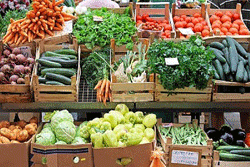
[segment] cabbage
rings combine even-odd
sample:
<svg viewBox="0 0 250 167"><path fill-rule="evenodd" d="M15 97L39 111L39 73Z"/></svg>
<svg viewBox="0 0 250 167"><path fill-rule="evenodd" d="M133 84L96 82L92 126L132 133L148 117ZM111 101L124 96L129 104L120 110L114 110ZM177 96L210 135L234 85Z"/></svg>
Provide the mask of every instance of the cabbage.
<svg viewBox="0 0 250 167"><path fill-rule="evenodd" d="M68 121L62 121L64 122L60 122L55 129L55 132L57 139L65 142L69 144L70 143L74 140L76 133L76 128L74 124L72 122Z"/></svg>
<svg viewBox="0 0 250 167"><path fill-rule="evenodd" d="M153 127L156 123L157 122L156 115L154 114L149 114L146 116L145 117L143 120L143 124L148 128L153 128Z"/></svg>
<svg viewBox="0 0 250 167"><path fill-rule="evenodd" d="M113 130L115 134L116 132L116 134L121 131L123 130L127 130L126 129L124 124L121 124L117 125Z"/></svg>
<svg viewBox="0 0 250 167"><path fill-rule="evenodd" d="M51 128L50 127L46 127L45 129L44 127L40 133L53 133L54 134Z"/></svg>
<svg viewBox="0 0 250 167"><path fill-rule="evenodd" d="M51 123L46 123L45 125L44 123L43 129L48 128L52 129L51 128Z"/></svg>
<svg viewBox="0 0 250 167"><path fill-rule="evenodd" d="M85 144L86 142L80 137L75 137L75 138L72 142L72 144L76 145L77 144Z"/></svg>
<svg viewBox="0 0 250 167"><path fill-rule="evenodd" d="M51 119L51 126L54 131L55 129L59 123L64 121L68 121L73 123L74 120L72 115L66 110L61 110L63 111L56 112Z"/></svg>
<svg viewBox="0 0 250 167"><path fill-rule="evenodd" d="M117 111L112 110L108 113L115 115L117 118L117 123L120 124L124 124L125 122L125 118L121 113Z"/></svg>
<svg viewBox="0 0 250 167"><path fill-rule="evenodd" d="M86 139L89 139L90 137L90 133L88 131L88 127L86 126L84 126L80 128L79 133L80 136L78 136Z"/></svg>
<svg viewBox="0 0 250 167"><path fill-rule="evenodd" d="M56 145L57 144L68 144L66 142L62 141L58 141L54 144Z"/></svg>
<svg viewBox="0 0 250 167"><path fill-rule="evenodd" d="M115 109L115 110L121 112L125 117L125 114L129 112L129 108L124 104L118 104Z"/></svg>
<svg viewBox="0 0 250 167"><path fill-rule="evenodd" d="M55 135L52 133L48 132L44 132L42 133L41 133L37 135L36 136L36 143L42 145L46 145L46 146L55 144L56 140Z"/></svg>
<svg viewBox="0 0 250 167"><path fill-rule="evenodd" d="M142 130L144 133L145 127L143 124L136 124L135 123L134 128L138 128Z"/></svg>

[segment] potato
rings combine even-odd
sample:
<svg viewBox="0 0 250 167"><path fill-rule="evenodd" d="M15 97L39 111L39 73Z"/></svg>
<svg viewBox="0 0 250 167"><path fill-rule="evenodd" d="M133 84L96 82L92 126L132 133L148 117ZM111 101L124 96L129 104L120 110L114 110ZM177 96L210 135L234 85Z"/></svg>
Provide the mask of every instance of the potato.
<svg viewBox="0 0 250 167"><path fill-rule="evenodd" d="M11 140L11 143L21 143L19 141L15 140Z"/></svg>
<svg viewBox="0 0 250 167"><path fill-rule="evenodd" d="M11 124L7 121L1 121L0 124L0 128L8 128L10 125Z"/></svg>
<svg viewBox="0 0 250 167"><path fill-rule="evenodd" d="M27 130L23 130L18 133L17 134L17 140L21 142L22 142L26 141L29 137L29 135Z"/></svg>
<svg viewBox="0 0 250 167"><path fill-rule="evenodd" d="M7 144L10 143L10 140L7 138L3 136L1 136L0 139L3 144Z"/></svg>
<svg viewBox="0 0 250 167"><path fill-rule="evenodd" d="M23 129L19 126L16 126L15 130L16 129L22 130Z"/></svg>
<svg viewBox="0 0 250 167"><path fill-rule="evenodd" d="M11 130L10 130L7 128L2 128L0 129L0 133L3 137L4 136L8 138L10 138L10 136Z"/></svg>
<svg viewBox="0 0 250 167"><path fill-rule="evenodd" d="M17 126L19 126L23 129L26 125L27 124L24 120L20 120L22 121L17 122Z"/></svg>
<svg viewBox="0 0 250 167"><path fill-rule="evenodd" d="M17 128L16 127L15 125L11 125L9 128L10 131L11 129L11 131Z"/></svg>
<svg viewBox="0 0 250 167"><path fill-rule="evenodd" d="M36 130L34 126L30 124L29 124L25 126L25 130L27 130L29 135L31 136L35 134L36 132Z"/></svg>
<svg viewBox="0 0 250 167"><path fill-rule="evenodd" d="M20 129L13 129L15 130L11 131L17 135L17 133L18 133L22 130Z"/></svg>
<svg viewBox="0 0 250 167"><path fill-rule="evenodd" d="M30 123L30 125L32 125L36 130L37 128L37 124L35 123Z"/></svg>
<svg viewBox="0 0 250 167"><path fill-rule="evenodd" d="M12 140L16 140L17 136L17 134L13 132L10 133L10 138L8 139Z"/></svg>
<svg viewBox="0 0 250 167"><path fill-rule="evenodd" d="M38 124L38 118L36 117L32 117L29 122L29 123L33 123Z"/></svg>

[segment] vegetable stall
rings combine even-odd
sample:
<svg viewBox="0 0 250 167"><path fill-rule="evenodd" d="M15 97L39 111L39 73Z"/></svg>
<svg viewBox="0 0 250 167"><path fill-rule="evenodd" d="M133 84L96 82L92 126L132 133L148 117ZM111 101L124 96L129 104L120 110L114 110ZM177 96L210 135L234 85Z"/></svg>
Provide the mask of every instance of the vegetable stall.
<svg viewBox="0 0 250 167"><path fill-rule="evenodd" d="M241 15L239 3L234 9L217 10L210 8L210 4L195 2L197 8L182 9L175 4L164 3L130 3L128 7L114 8L87 8L72 0L36 0L23 2L21 8L14 2L15 10L5 2L1 2L0 29L0 113L13 112L9 118L0 118L0 153L1 157L0 166L51 166L83 166L96 167L125 166L156 167L195 166L200 167L249 166L250 160L249 120L250 78L250 35ZM228 111L241 112L242 126L236 126L219 114ZM26 119L19 116L25 111L33 112ZM155 6L161 4L161 9Z"/></svg>

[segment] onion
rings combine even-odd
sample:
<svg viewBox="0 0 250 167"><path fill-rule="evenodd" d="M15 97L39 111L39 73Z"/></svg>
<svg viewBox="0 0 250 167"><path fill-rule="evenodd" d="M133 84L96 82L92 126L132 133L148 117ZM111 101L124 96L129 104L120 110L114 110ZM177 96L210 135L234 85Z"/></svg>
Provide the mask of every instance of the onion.
<svg viewBox="0 0 250 167"><path fill-rule="evenodd" d="M31 73L31 68L29 66L25 66L27 67L24 67L24 73L27 74Z"/></svg>
<svg viewBox="0 0 250 167"><path fill-rule="evenodd" d="M18 48L14 48L12 52L12 53L16 55L21 54L21 50Z"/></svg>
<svg viewBox="0 0 250 167"><path fill-rule="evenodd" d="M17 80L17 84L25 84L25 80L22 78L18 78Z"/></svg>
<svg viewBox="0 0 250 167"><path fill-rule="evenodd" d="M5 56L9 56L11 54L10 50L7 49L3 51L3 53Z"/></svg>
<svg viewBox="0 0 250 167"><path fill-rule="evenodd" d="M14 60L16 59L16 55L15 54L11 54L7 57L9 57L9 59Z"/></svg>
<svg viewBox="0 0 250 167"><path fill-rule="evenodd" d="M5 79L5 74L2 72L0 72L0 79L1 81Z"/></svg>
<svg viewBox="0 0 250 167"><path fill-rule="evenodd" d="M17 81L19 77L16 75L12 75L9 80L11 82L16 82Z"/></svg>
<svg viewBox="0 0 250 167"><path fill-rule="evenodd" d="M27 59L23 56L25 55L19 54L16 56L17 61L20 63L24 63L26 60Z"/></svg>
<svg viewBox="0 0 250 167"><path fill-rule="evenodd" d="M28 58L27 61L29 64L35 64L35 60L32 58Z"/></svg>
<svg viewBox="0 0 250 167"><path fill-rule="evenodd" d="M5 73L10 72L11 69L9 65L6 64L2 66L0 70L1 70L1 72Z"/></svg>
<svg viewBox="0 0 250 167"><path fill-rule="evenodd" d="M16 65L14 68L14 74L24 74L25 73L25 69L23 65Z"/></svg>

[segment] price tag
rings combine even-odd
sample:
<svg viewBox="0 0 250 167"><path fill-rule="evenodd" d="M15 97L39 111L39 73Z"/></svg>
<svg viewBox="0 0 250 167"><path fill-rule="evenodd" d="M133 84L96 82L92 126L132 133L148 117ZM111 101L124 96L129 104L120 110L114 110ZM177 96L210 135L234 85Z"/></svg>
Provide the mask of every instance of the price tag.
<svg viewBox="0 0 250 167"><path fill-rule="evenodd" d="M168 66L172 66L179 65L179 62L177 58L165 58L166 65Z"/></svg>
<svg viewBox="0 0 250 167"><path fill-rule="evenodd" d="M73 22L71 19L70 21L66 21L65 24L63 31L63 33L66 33L64 34L68 33L72 33L73 31Z"/></svg>
<svg viewBox="0 0 250 167"><path fill-rule="evenodd" d="M28 46L22 46L18 48L21 50L21 54L23 54L26 58L33 57L31 53L31 48Z"/></svg>
<svg viewBox="0 0 250 167"><path fill-rule="evenodd" d="M100 22L104 21L103 20L103 17L97 16L93 16L93 21Z"/></svg>
<svg viewBox="0 0 250 167"><path fill-rule="evenodd" d="M184 151L180 150L172 150L171 163L174 164L190 165L194 166L198 166L199 162L199 152Z"/></svg>
<svg viewBox="0 0 250 167"><path fill-rule="evenodd" d="M192 30L191 28L178 28L179 31L184 35L191 35L195 34Z"/></svg>

